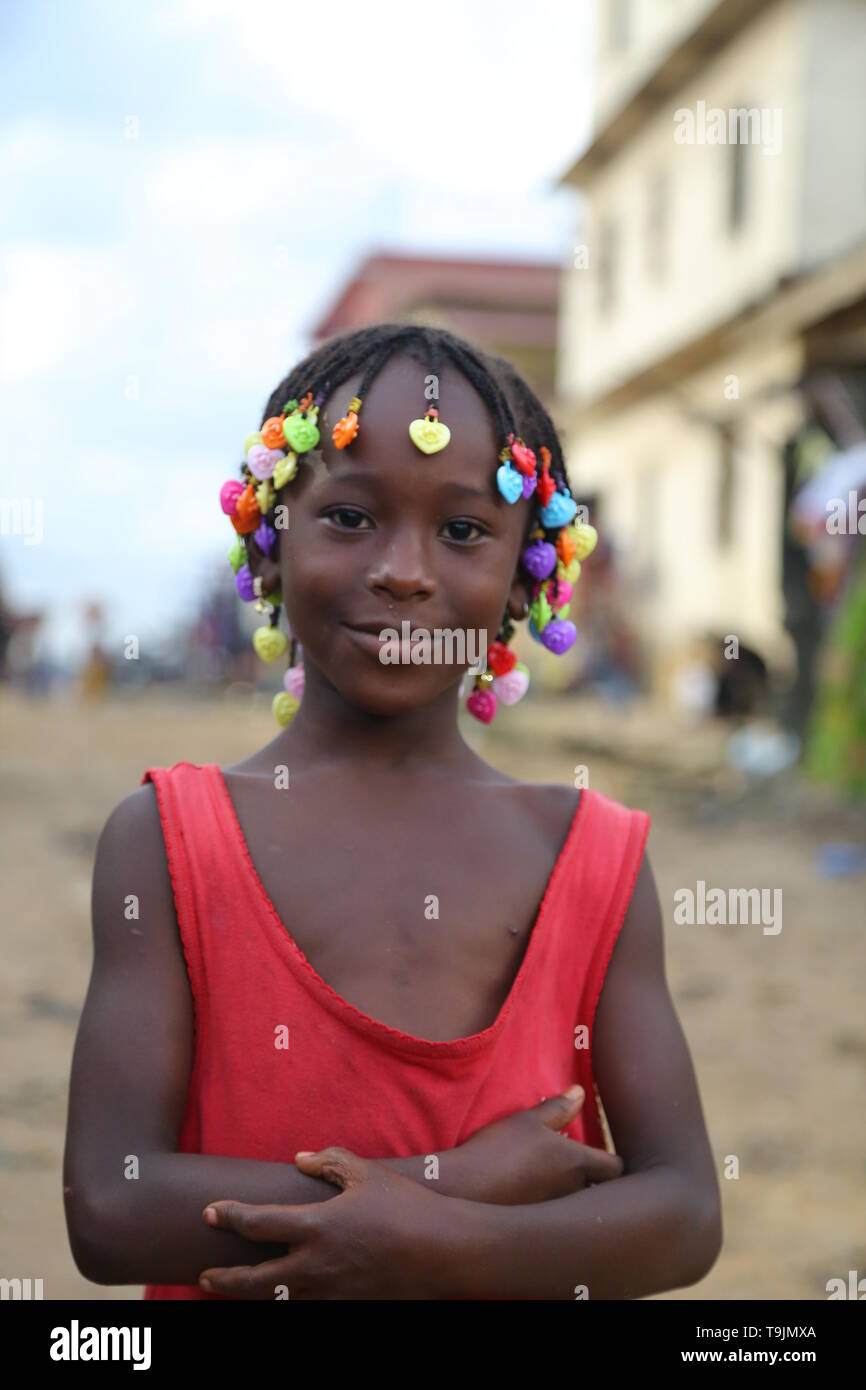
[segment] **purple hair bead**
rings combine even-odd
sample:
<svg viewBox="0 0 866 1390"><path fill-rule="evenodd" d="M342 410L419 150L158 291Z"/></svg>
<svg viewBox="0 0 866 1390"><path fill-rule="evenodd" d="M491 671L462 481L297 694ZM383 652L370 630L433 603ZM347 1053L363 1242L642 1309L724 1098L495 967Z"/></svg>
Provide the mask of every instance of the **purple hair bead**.
<svg viewBox="0 0 866 1390"><path fill-rule="evenodd" d="M263 520L254 533L253 538L257 546L265 555L270 556L274 548L277 539L276 530Z"/></svg>
<svg viewBox="0 0 866 1390"><path fill-rule="evenodd" d="M255 598L254 583L254 579L248 563L244 563L238 571L235 579L236 589L239 595L244 602L250 602Z"/></svg>
<svg viewBox="0 0 866 1390"><path fill-rule="evenodd" d="M547 624L541 633L540 638L542 644L549 650L557 655L562 654L570 648L576 640L577 632L575 625L569 620L554 619Z"/></svg>
<svg viewBox="0 0 866 1390"><path fill-rule="evenodd" d="M537 540L523 550L521 558L524 567L532 577L539 581L549 576L555 568L557 563L557 553L554 545L542 540Z"/></svg>
<svg viewBox="0 0 866 1390"><path fill-rule="evenodd" d="M527 499L535 492L537 484L537 478L535 474L530 475L524 475L522 489L522 498Z"/></svg>

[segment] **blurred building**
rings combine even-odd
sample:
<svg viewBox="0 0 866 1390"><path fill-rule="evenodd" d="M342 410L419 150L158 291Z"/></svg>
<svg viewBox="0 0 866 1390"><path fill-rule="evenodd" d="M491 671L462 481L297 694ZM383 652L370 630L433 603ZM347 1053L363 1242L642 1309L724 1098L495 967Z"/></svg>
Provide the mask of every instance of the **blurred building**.
<svg viewBox="0 0 866 1390"><path fill-rule="evenodd" d="M419 322L451 331L514 363L538 393L549 400L554 387L560 269L556 263L514 262L375 254L366 258L340 292L334 305L311 330L315 342L378 321Z"/></svg>
<svg viewBox="0 0 866 1390"><path fill-rule="evenodd" d="M573 255L562 277L557 384L575 490L597 496L600 524L632 586L657 683L700 633L731 633L773 663L790 660L782 582L786 501L783 449L802 425L808 409L799 385L818 367L866 380L866 9L861 0L598 0L596 85L592 142L562 178L585 195Z"/></svg>

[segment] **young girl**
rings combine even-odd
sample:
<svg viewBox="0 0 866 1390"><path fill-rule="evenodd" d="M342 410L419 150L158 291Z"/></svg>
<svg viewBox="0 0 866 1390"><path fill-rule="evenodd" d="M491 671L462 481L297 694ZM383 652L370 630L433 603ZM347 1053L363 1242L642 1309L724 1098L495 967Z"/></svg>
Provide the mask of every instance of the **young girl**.
<svg viewBox="0 0 866 1390"><path fill-rule="evenodd" d="M458 689L471 661L442 658L435 634L481 634L481 657L466 704L478 719L506 718L528 677L508 645L518 620L555 653L575 640L568 600L596 533L575 515L555 429L538 400L510 365L434 328L380 324L324 344L297 366L271 396L239 474L220 495L237 537L230 556L240 590L264 615L254 645L263 658L279 657L287 643L276 622L282 601L293 640L284 691L274 701L280 733L240 764L150 768L102 829L93 884L95 961L73 1059L64 1184L68 1230L78 1269L99 1284L146 1282L149 1298L533 1299L632 1298L695 1283L713 1266L721 1244L719 1189L688 1049L666 987L659 904L644 851L649 819L592 790L514 781L473 754L458 731ZM605 1147L598 1093L619 1154Z"/></svg>

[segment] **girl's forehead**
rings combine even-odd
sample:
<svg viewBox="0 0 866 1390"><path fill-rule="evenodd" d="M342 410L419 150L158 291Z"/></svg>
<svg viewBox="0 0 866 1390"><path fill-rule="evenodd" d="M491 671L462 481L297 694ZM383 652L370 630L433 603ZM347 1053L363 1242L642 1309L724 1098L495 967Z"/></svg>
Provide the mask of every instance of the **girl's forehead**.
<svg viewBox="0 0 866 1390"><path fill-rule="evenodd" d="M406 354L389 359L375 376L362 401L359 432L350 445L339 451L330 437L334 426L347 411L364 375L361 370L331 391L320 412L321 450L329 469L351 466L351 460L375 466L377 459L422 463L428 468L451 474L455 466L478 477L494 478L498 454L504 441L498 439L496 426L485 402L468 380L448 362L435 374L424 363ZM451 438L445 449L433 455L424 455L410 439L409 428L413 420L421 419L432 405L438 410L440 421L449 427Z"/></svg>

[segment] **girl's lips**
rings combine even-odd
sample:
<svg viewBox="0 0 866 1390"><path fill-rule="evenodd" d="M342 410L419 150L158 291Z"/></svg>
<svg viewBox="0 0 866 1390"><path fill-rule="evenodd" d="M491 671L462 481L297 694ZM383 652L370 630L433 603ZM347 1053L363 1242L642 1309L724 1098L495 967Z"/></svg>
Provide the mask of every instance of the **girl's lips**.
<svg viewBox="0 0 866 1390"><path fill-rule="evenodd" d="M393 638L389 639L374 633L351 627L347 624L342 624L346 630L357 644L363 649L378 657L381 650L387 641L393 642ZM404 664L411 664L410 654L411 644L400 641L399 648ZM394 663L381 663L385 665Z"/></svg>

